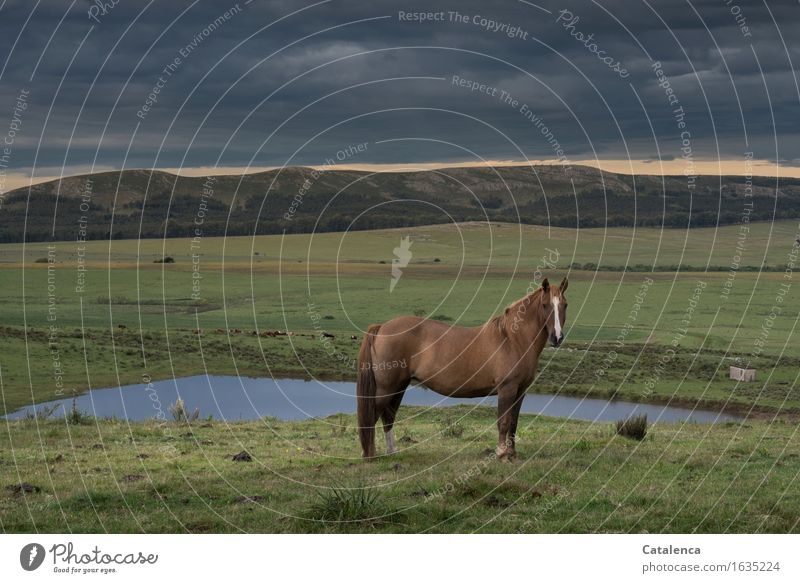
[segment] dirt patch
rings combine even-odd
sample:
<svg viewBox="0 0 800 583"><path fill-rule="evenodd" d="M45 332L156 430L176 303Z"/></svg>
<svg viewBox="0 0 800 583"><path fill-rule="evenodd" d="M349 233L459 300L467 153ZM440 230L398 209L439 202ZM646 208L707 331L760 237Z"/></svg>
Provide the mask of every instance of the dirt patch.
<svg viewBox="0 0 800 583"><path fill-rule="evenodd" d="M122 476L121 481L127 483L136 482L144 479L144 476L140 474L130 474Z"/></svg>
<svg viewBox="0 0 800 583"><path fill-rule="evenodd" d="M258 495L252 496L240 496L233 500L235 504L242 504L259 503L264 501L266 499L262 496Z"/></svg>
<svg viewBox="0 0 800 583"><path fill-rule="evenodd" d="M490 495L483 500L483 505L493 508L507 508L511 504L495 495Z"/></svg>
<svg viewBox="0 0 800 583"><path fill-rule="evenodd" d="M253 460L252 456L246 451L243 451L239 453L232 456L232 460L238 462L252 462Z"/></svg>
<svg viewBox="0 0 800 583"><path fill-rule="evenodd" d="M42 491L40 487L26 482L21 482L23 483L9 485L5 487L5 490L13 495L38 493Z"/></svg>

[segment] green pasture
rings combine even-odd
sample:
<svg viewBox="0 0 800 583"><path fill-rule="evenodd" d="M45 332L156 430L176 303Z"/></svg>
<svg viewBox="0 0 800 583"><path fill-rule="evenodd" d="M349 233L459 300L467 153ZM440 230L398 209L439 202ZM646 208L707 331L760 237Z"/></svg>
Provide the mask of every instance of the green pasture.
<svg viewBox="0 0 800 583"><path fill-rule="evenodd" d="M302 422L279 422L271 419L242 423L130 423L89 419L12 422L0 435L0 487L0 529L6 532L193 532L359 532L644 533L678 532L727 533L798 532L800 511L800 491L797 487L799 448L795 423L752 421L711 426L684 424L651 426L643 442L616 436L611 424L595 424L524 415L520 421L517 462L499 463L492 454L496 433L492 411L461 406L447 409L402 408L396 426L400 452L367 464L359 459L354 416L344 415ZM252 461L233 461L240 452L248 453Z"/></svg>
<svg viewBox="0 0 800 583"><path fill-rule="evenodd" d="M567 340L561 350L545 350L541 377L534 389L679 402L793 413L800 408L796 385L800 365L796 330L800 300L793 270L785 271L799 228L795 222L750 225L745 237L738 226L685 231L652 229L561 229L503 224L434 226L378 231L308 235L126 241L70 242L0 245L0 372L6 409L96 387L140 382L145 373L155 379L176 375L211 373L354 378L348 359L354 357L364 327L403 314L421 315L460 325L479 325L546 276L555 283L569 272ZM410 237L412 257L390 294L393 251L403 237ZM738 384L727 379L728 366L738 358L758 366L758 383ZM293 331L294 337L255 337L253 331ZM55 385L53 363L57 356L63 388ZM315 338L323 330L336 336L326 344ZM175 263L154 263L168 255Z"/></svg>

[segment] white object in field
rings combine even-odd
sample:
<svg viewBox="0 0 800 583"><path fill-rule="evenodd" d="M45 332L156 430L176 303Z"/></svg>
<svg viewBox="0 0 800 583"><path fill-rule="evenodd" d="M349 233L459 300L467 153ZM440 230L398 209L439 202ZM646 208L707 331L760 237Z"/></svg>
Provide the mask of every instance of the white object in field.
<svg viewBox="0 0 800 583"><path fill-rule="evenodd" d="M730 366L730 379L745 382L754 382L756 379L756 369L750 368L745 368L734 366Z"/></svg>

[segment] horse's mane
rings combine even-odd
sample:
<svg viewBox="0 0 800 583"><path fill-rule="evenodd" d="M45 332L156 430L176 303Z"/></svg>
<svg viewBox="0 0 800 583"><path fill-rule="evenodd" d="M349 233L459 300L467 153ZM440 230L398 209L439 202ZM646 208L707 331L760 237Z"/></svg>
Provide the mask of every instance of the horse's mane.
<svg viewBox="0 0 800 583"><path fill-rule="evenodd" d="M514 323L516 315L521 307L525 306L527 308L534 300L540 296L543 288L539 287L533 292L529 293L508 305L501 313L491 318L486 322L485 326L496 326L501 335L506 336Z"/></svg>

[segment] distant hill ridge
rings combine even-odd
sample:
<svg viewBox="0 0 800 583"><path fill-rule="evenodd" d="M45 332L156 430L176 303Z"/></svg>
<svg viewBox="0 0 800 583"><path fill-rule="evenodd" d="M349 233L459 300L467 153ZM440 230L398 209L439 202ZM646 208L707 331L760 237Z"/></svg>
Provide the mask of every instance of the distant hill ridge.
<svg viewBox="0 0 800 583"><path fill-rule="evenodd" d="M463 167L411 172L320 171L301 166L250 174L207 177L184 177L161 171L125 170L70 177L30 186L18 189L5 194L0 213L0 242L89 239L128 238L239 235L375 229L467 221L490 220L571 227L636 226L694 227L740 223L743 217L753 221L800 217L800 178L753 177L750 182L739 176L699 176L692 191L683 176L629 175L605 172L591 167L544 165L540 166Z"/></svg>

